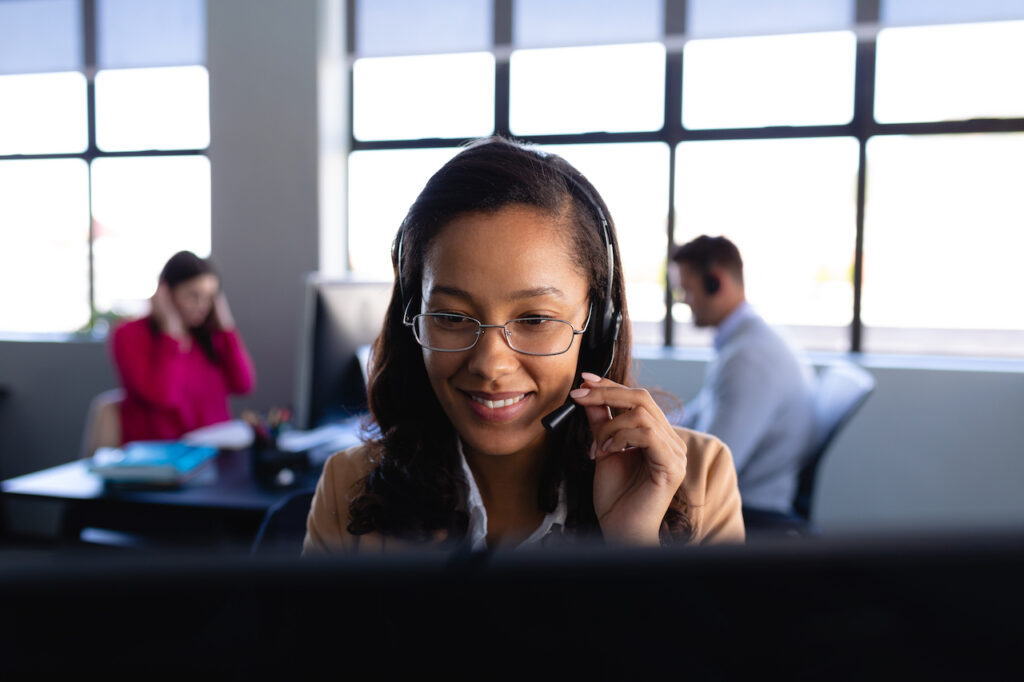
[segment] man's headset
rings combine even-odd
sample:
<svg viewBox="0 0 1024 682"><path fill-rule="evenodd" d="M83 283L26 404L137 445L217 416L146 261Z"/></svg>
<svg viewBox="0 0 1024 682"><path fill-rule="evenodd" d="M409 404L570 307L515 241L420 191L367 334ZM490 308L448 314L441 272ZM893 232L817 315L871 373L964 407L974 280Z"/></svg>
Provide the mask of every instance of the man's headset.
<svg viewBox="0 0 1024 682"><path fill-rule="evenodd" d="M613 297L615 272L614 248L611 237L609 224L599 204L580 182L565 171L550 163L542 153L536 155L566 180L570 190L588 206L600 224L607 254L608 266L607 284L604 297L598 309L599 331L589 331L584 337L589 348L596 351L603 349L607 351L607 364L600 376L605 377L610 370L613 363L623 315L616 305ZM403 221L399 233L397 252L397 275L404 319L408 319L409 308L413 301L405 297L402 275L403 269L403 246L407 222ZM576 403L568 397L565 403L542 419L543 426L549 431L555 431L576 408Z"/></svg>
<svg viewBox="0 0 1024 682"><path fill-rule="evenodd" d="M705 292L709 295L714 295L719 291L721 284L719 277L709 272L703 276L703 285Z"/></svg>

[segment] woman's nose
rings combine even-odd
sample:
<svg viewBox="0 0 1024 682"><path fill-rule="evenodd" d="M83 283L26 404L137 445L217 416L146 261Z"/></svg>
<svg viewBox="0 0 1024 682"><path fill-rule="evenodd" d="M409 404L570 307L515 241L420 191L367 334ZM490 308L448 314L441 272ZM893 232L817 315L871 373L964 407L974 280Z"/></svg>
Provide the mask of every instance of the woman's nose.
<svg viewBox="0 0 1024 682"><path fill-rule="evenodd" d="M509 346L503 327L483 327L476 344L470 351L469 369L474 373L487 378L493 378L514 371L518 367L519 361L516 352Z"/></svg>

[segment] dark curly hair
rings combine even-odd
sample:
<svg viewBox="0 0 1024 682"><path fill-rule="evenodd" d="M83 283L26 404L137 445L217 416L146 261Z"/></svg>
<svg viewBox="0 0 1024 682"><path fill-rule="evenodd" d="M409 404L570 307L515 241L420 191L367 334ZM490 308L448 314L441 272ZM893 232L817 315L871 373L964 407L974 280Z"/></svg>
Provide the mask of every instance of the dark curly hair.
<svg viewBox="0 0 1024 682"><path fill-rule="evenodd" d="M351 501L348 531L356 535L372 532L426 542L442 529L453 544L465 537L468 520L458 509L461 471L457 453L457 435L429 384L420 346L403 322L406 307L414 309L423 276L424 258L432 239L454 218L467 212L496 212L510 205L528 205L567 219L573 228L572 243L581 273L586 273L595 314L602 309L609 276L613 276L612 297L623 321L607 378L631 386L631 335L614 225L607 207L590 182L564 159L503 138L494 137L472 143L435 173L412 205L393 244L392 257L396 279L382 332L374 343L368 392L370 412L379 430L377 459L373 471L359 484L357 496ZM547 452L537 501L539 509L548 513L557 507L559 482L566 482L567 530L578 536L600 536L593 504L594 465L587 455L592 437L584 410L576 410L547 440ZM574 385L578 385L580 371L603 371L609 365L608 344L586 342L602 325L592 323L581 346ZM662 526L663 536L690 537L687 521L674 502ZM597 203L607 220L610 237L615 248L614 273L609 273L607 251L602 227L591 203Z"/></svg>

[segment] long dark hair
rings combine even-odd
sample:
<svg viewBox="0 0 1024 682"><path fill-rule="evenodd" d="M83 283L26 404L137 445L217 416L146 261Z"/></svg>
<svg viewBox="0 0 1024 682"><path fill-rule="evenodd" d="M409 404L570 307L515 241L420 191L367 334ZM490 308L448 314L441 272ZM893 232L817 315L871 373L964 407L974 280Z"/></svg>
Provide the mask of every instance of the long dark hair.
<svg viewBox="0 0 1024 682"><path fill-rule="evenodd" d="M200 276L210 274L219 278L216 268L210 259L204 259L199 257L191 251L184 250L176 253L166 262L159 276L159 282L167 284L171 291L185 282ZM188 330L209 360L215 364L219 361L213 345L213 309L201 325ZM149 317L150 330L156 335L161 331L154 318Z"/></svg>
<svg viewBox="0 0 1024 682"><path fill-rule="evenodd" d="M409 539L430 540L436 531L446 530L453 543L465 536L467 517L458 511L460 474L455 431L429 384L420 346L403 322L406 308L416 309L423 275L424 258L432 239L454 218L467 212L493 212L518 203L570 218L574 251L581 272L586 273L595 319L604 304L609 276L613 277L611 296L623 320L607 376L618 383L631 385L631 339L620 259L611 214L590 182L564 159L502 138L489 138L469 145L431 177L405 217L393 246L392 257L396 280L382 331L374 344L368 394L370 411L380 431L376 464L350 506L349 533L377 532ZM586 455L593 438L583 409L577 409L549 439L538 499L539 509L550 512L557 506L559 482L565 480L568 511L566 526L578 534L594 534L599 530L593 507L593 464ZM601 332L593 321L581 344L576 385L581 371L602 372L609 365L609 342L592 343L588 337ZM597 203L607 220L610 239L615 248L614 273L609 273L604 231L590 202Z"/></svg>

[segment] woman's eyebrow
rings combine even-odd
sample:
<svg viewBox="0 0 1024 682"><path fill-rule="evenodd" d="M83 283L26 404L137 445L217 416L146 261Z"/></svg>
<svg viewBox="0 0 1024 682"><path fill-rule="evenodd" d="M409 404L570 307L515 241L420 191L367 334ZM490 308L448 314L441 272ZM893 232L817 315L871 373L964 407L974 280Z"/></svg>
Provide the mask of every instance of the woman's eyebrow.
<svg viewBox="0 0 1024 682"><path fill-rule="evenodd" d="M510 298L515 300L542 297L545 296L553 296L557 298L565 298L564 292L556 287L550 286L544 286L516 291L511 293Z"/></svg>
<svg viewBox="0 0 1024 682"><path fill-rule="evenodd" d="M565 293L556 287L552 286L541 286L512 292L508 297L511 300L517 300L550 296L562 299L565 299ZM472 301L473 297L470 293L462 289L455 287L443 285L436 285L431 288L430 293L431 296L441 294Z"/></svg>
<svg viewBox="0 0 1024 682"><path fill-rule="evenodd" d="M466 291L456 287L441 285L434 285L429 292L429 296L432 297L439 294L472 301L472 296Z"/></svg>

